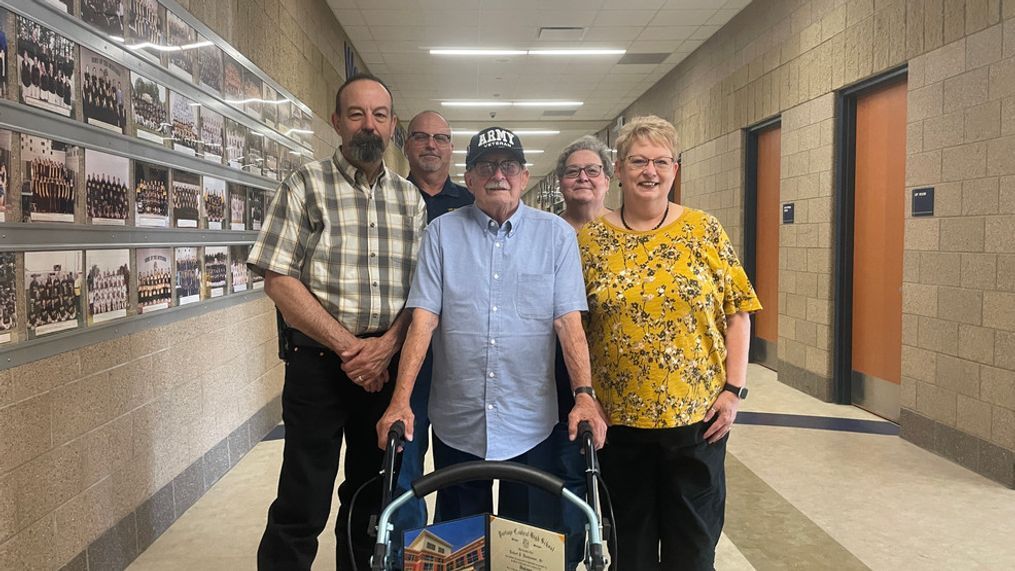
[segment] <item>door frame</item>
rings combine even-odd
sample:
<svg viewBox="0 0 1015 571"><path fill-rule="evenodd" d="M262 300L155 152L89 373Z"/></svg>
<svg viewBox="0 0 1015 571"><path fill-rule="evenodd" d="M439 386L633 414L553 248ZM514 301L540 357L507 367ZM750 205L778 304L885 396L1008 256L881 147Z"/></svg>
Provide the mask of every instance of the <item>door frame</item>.
<svg viewBox="0 0 1015 571"><path fill-rule="evenodd" d="M758 161L758 137L762 132L775 128L781 128L781 115L776 115L744 129L746 140L746 157L744 206L744 242L743 263L746 274L752 283L756 283L757 261L756 249L757 239L757 183ZM773 370L778 371L778 345L756 337L755 320L752 315L751 324L749 362L755 362Z"/></svg>
<svg viewBox="0 0 1015 571"><path fill-rule="evenodd" d="M871 91L908 79L908 63L842 89L835 94L835 182L833 246L834 254L833 279L833 382L835 403L843 404L853 404L852 343L853 269L854 241L856 137L856 104L859 97Z"/></svg>

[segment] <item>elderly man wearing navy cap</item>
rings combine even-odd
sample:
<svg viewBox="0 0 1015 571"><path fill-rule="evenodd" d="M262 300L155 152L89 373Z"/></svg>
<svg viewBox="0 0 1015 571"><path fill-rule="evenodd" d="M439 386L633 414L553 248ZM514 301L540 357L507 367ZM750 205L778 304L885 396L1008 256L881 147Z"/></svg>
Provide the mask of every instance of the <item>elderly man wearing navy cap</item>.
<svg viewBox="0 0 1015 571"><path fill-rule="evenodd" d="M434 362L429 412L434 434L434 458L437 469L472 460L510 460L546 469L552 465L548 440L557 418L554 366L555 338L560 339L576 398L569 419L570 438L575 438L579 421L590 420L597 448L603 446L607 422L591 388L590 360L579 313L588 309L574 229L558 217L528 207L519 201L529 180L522 144L515 132L492 126L472 137L466 155L466 183L476 202L433 220L425 232L406 308L413 308L412 320L402 352L394 396L378 427L378 441L383 448L389 427L397 420L405 422L407 439L412 439L413 415L409 404L414 382L432 339ZM491 482L472 482L438 491L437 512L441 522L493 510ZM556 502L516 484L501 482L499 514L543 524L544 509L531 510L530 506Z"/></svg>

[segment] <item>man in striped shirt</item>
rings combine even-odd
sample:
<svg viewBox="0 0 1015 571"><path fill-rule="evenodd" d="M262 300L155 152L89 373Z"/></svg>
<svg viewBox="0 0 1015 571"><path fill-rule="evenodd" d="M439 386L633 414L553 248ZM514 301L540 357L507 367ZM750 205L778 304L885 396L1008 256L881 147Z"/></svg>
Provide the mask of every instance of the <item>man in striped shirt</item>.
<svg viewBox="0 0 1015 571"><path fill-rule="evenodd" d="M374 427L389 402L400 349L411 314L403 310L427 214L424 201L412 183L385 167L382 157L397 124L390 92L379 79L361 74L348 79L338 91L332 122L343 143L331 158L302 166L281 184L270 204L260 233L247 261L253 271L265 277L265 290L285 320L284 336L286 367L282 404L286 433L278 496L269 509L267 526L258 551L259 569L309 569L317 551L317 537L327 523L343 434L346 446L343 483L339 486L339 513L336 525L338 568L349 569L353 558L361 569L368 568L372 545L367 533L370 512L380 504L380 486L369 486L358 498L351 529L345 529L352 495L376 473L384 454L376 445ZM346 535L351 530L353 553L349 551Z"/></svg>

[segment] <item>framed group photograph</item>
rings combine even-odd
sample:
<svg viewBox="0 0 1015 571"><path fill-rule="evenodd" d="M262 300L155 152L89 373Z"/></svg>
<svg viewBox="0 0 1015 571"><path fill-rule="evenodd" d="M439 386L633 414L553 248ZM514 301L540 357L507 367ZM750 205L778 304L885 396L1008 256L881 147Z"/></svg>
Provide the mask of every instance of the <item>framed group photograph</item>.
<svg viewBox="0 0 1015 571"><path fill-rule="evenodd" d="M203 295L206 299L210 299L220 297L226 293L227 276L228 268L228 246L206 246L204 249L204 280L203 284L204 288Z"/></svg>
<svg viewBox="0 0 1015 571"><path fill-rule="evenodd" d="M224 128L224 119L222 115L203 107L200 112L200 140L202 152L201 156L207 160L221 164L224 151L224 140L223 136Z"/></svg>
<svg viewBox="0 0 1015 571"><path fill-rule="evenodd" d="M278 120L278 102L282 99L277 91L266 83L263 83L262 93L263 105L263 122L273 129L277 128Z"/></svg>
<svg viewBox="0 0 1015 571"><path fill-rule="evenodd" d="M250 229L257 231L261 229L264 217L264 208L265 194L263 190L251 188L248 193L249 213Z"/></svg>
<svg viewBox="0 0 1015 571"><path fill-rule="evenodd" d="M197 228L200 214L201 177L195 174L174 170L172 180L172 194L174 226L178 228Z"/></svg>
<svg viewBox="0 0 1015 571"><path fill-rule="evenodd" d="M173 148L190 156L196 156L199 151L198 118L198 104L185 96L175 92L170 92L170 96Z"/></svg>
<svg viewBox="0 0 1015 571"><path fill-rule="evenodd" d="M7 33L9 17L9 13L4 9L0 7L0 99L6 99L8 96L8 75L9 63L11 60L11 49L13 42L8 39Z"/></svg>
<svg viewBox="0 0 1015 571"><path fill-rule="evenodd" d="M217 230L223 229L223 223L225 216L226 190L226 185L225 181L217 178L205 176L203 179L203 199L208 229Z"/></svg>
<svg viewBox="0 0 1015 571"><path fill-rule="evenodd" d="M11 342L17 326L16 265L16 254L12 252L0 252L0 344Z"/></svg>
<svg viewBox="0 0 1015 571"><path fill-rule="evenodd" d="M197 49L198 71L199 84L210 89L217 95L220 95L223 90L222 86L223 80L223 56L222 51L218 46L212 45L206 45ZM202 44L205 38L198 36L199 40Z"/></svg>
<svg viewBox="0 0 1015 571"><path fill-rule="evenodd" d="M245 102L243 108L244 111L260 122L262 119L262 105L260 101L262 94L262 82L258 76L251 70L243 68L243 98Z"/></svg>
<svg viewBox="0 0 1015 571"><path fill-rule="evenodd" d="M224 122L225 124L225 150L224 157L228 166L237 169L243 169L246 147L247 128L241 124L230 119L226 118Z"/></svg>
<svg viewBox="0 0 1015 571"><path fill-rule="evenodd" d="M170 137L170 126L168 110L168 90L163 86L131 71L132 91L131 95L134 119L136 126L136 137L164 145L165 140Z"/></svg>
<svg viewBox="0 0 1015 571"><path fill-rule="evenodd" d="M263 152L262 175L274 180L278 180L279 176L279 159L280 145L272 139L265 138L263 142Z"/></svg>
<svg viewBox="0 0 1015 571"><path fill-rule="evenodd" d="M72 117L75 85L75 43L50 29L26 18L18 17L18 61L21 85L21 102L31 106L53 112L66 117Z"/></svg>
<svg viewBox="0 0 1015 571"><path fill-rule="evenodd" d="M172 248L140 248L135 251L135 266L137 270L138 310L142 314L169 308L172 303L173 294L172 285Z"/></svg>
<svg viewBox="0 0 1015 571"><path fill-rule="evenodd" d="M176 293L177 305L185 305L201 301L202 278L200 253L198 247L176 247L175 252L175 261Z"/></svg>
<svg viewBox="0 0 1015 571"><path fill-rule="evenodd" d="M82 107L85 120L89 124L127 135L127 113L126 109L127 93L130 84L128 72L125 68L81 47L82 87Z"/></svg>
<svg viewBox="0 0 1015 571"><path fill-rule="evenodd" d="M173 46L186 46L196 43L196 31L181 18L174 13L167 10L166 16L168 45ZM191 49L186 49L168 52L168 68L172 73L189 82L193 82L195 50Z"/></svg>
<svg viewBox="0 0 1015 571"><path fill-rule="evenodd" d="M85 177L87 218L94 225L125 225L128 217L128 186L130 162L127 158L106 153L92 149L85 149Z"/></svg>
<svg viewBox="0 0 1015 571"><path fill-rule="evenodd" d="M129 45L141 45L146 43L154 45L165 45L165 12L158 0L127 0L127 28L126 40ZM149 47L144 47L133 51L154 60L159 60L159 52Z"/></svg>
<svg viewBox="0 0 1015 571"><path fill-rule="evenodd" d="M25 253L25 285L26 291L28 336L32 338L78 327L81 323L82 251L42 251Z"/></svg>
<svg viewBox="0 0 1015 571"><path fill-rule="evenodd" d="M134 181L136 212L136 225L151 227L168 227L169 213L168 191L169 185L168 169L163 167L135 161L134 168Z"/></svg>
<svg viewBox="0 0 1015 571"><path fill-rule="evenodd" d="M231 284L232 292L238 292L247 291L249 284L249 273L246 262L250 247L246 245L235 245L229 247Z"/></svg>
<svg viewBox="0 0 1015 571"><path fill-rule="evenodd" d="M12 202L15 198L11 193L12 151L12 140L13 134L10 130L0 129L0 222L7 222L7 213L11 210Z"/></svg>
<svg viewBox="0 0 1015 571"><path fill-rule="evenodd" d="M82 20L96 28L109 37L124 38L125 17L123 0L81 0L81 16Z"/></svg>
<svg viewBox="0 0 1015 571"><path fill-rule="evenodd" d="M246 131L245 143L244 143L246 154L243 160L242 169L247 172L258 175L262 175L263 155L263 146L266 138L263 135L252 129Z"/></svg>
<svg viewBox="0 0 1015 571"><path fill-rule="evenodd" d="M243 69L238 62L231 57L223 53L222 55L223 67L223 94L225 102L238 109L243 110L242 103L241 103L244 98Z"/></svg>
<svg viewBox="0 0 1015 571"><path fill-rule="evenodd" d="M89 324L95 324L126 317L128 304L128 288L130 273L128 249L103 250L87 250L85 254L87 267L86 278L87 306Z"/></svg>
<svg viewBox="0 0 1015 571"><path fill-rule="evenodd" d="M246 202L246 190L243 185L232 183L228 183L228 190L230 221L230 230L246 230L245 218Z"/></svg>
<svg viewBox="0 0 1015 571"><path fill-rule="evenodd" d="M74 222L76 166L79 155L79 148L58 141L21 133L21 158L23 165L23 177L21 197L24 222Z"/></svg>

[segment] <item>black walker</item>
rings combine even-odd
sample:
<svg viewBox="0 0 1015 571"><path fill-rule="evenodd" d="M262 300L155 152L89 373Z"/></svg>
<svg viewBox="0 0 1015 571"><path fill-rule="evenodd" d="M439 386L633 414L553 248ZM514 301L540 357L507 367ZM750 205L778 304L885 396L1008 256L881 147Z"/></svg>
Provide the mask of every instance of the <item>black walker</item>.
<svg viewBox="0 0 1015 571"><path fill-rule="evenodd" d="M543 471L514 462L492 461L478 461L459 464L435 471L413 482L412 489L392 499L395 475L396 452L404 437L404 424L398 420L390 429L387 436L387 447L381 473L383 479L382 510L377 520L376 531L377 540L371 562L371 569L375 571L388 571L395 569L390 547L390 536L393 530L390 520L395 510L414 498L422 498L443 488L475 480L507 480L539 488L566 499L577 506L587 517L587 544L585 564L588 571L605 571L608 562L604 552L604 522L600 515L599 488L599 467L590 425L583 421L578 428L586 459L586 475L588 487L588 502L565 488L561 479Z"/></svg>

